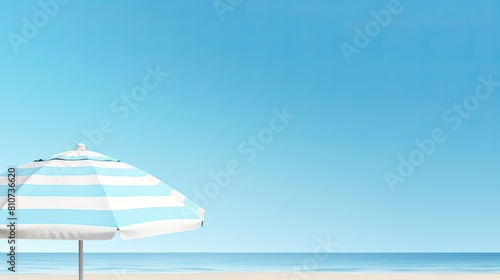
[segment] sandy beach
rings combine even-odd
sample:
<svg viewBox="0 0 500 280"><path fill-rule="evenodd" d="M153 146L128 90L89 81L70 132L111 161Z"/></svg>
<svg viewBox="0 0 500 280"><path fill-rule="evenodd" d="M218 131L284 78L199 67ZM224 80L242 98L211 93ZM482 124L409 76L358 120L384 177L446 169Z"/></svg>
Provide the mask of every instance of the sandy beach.
<svg viewBox="0 0 500 280"><path fill-rule="evenodd" d="M170 274L135 274L123 275L104 274L106 275L91 274L85 275L84 280L179 280L278 280L345 280L500 280L500 274L332 274L325 274L315 273L296 275L288 275L285 273L214 273ZM0 280L70 280L78 279L78 275L1 275Z"/></svg>

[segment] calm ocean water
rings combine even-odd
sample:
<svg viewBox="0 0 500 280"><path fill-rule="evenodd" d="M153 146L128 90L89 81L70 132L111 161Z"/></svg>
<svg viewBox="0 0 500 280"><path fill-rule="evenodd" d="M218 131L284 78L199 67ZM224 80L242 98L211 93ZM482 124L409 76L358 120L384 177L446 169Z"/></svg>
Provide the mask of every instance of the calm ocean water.
<svg viewBox="0 0 500 280"><path fill-rule="evenodd" d="M157 273L214 272L246 271L279 272L294 271L317 272L370 273L374 272L383 273L423 273L427 272L438 273L500 273L500 253L402 253L337 253L322 255L321 259L315 258L313 254L303 253L85 253L85 273L90 274L106 273L110 274ZM77 253L19 253L17 257L17 273L58 274L78 274ZM6 256L2 253L2 266L0 274L12 273L7 271Z"/></svg>

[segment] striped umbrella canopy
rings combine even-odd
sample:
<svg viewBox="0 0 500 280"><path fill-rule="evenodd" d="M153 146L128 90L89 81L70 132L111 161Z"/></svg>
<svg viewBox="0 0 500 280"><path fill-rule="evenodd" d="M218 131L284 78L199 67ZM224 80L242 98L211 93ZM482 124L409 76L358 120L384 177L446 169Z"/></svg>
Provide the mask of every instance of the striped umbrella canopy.
<svg viewBox="0 0 500 280"><path fill-rule="evenodd" d="M196 229L203 225L205 211L183 195L155 177L135 167L120 161L86 149L84 144L79 144L74 149L16 167L15 188L15 213L9 211L9 181L7 173L0 175L0 206L0 238L8 238L11 231L7 226L14 216L16 225L15 237L19 239L51 239L80 240L79 246L82 250L82 240L99 240L112 239L117 231L122 239L132 239L159 235ZM11 195L11 207L13 200Z"/></svg>

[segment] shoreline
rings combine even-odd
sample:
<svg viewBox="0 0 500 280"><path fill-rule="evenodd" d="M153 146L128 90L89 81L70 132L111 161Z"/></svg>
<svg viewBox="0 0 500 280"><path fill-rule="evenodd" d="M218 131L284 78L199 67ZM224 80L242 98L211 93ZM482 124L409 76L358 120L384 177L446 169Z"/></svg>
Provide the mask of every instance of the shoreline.
<svg viewBox="0 0 500 280"><path fill-rule="evenodd" d="M177 279L182 280L231 280L235 279L242 280L307 280L403 280L496 280L500 279L500 273L496 274L476 274L430 273L297 273L293 274L286 272L283 273L277 272L201 272L199 273L181 273L159 274L85 274L83 279L90 280L171 280ZM51 275L21 274L17 275L2 274L0 277L1 280L13 279L11 280L70 280L77 279L78 274Z"/></svg>

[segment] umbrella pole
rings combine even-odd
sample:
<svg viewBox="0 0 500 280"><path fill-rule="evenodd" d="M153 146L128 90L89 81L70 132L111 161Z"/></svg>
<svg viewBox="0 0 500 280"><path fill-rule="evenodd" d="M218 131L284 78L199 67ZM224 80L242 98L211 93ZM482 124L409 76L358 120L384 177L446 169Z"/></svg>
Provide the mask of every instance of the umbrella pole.
<svg viewBox="0 0 500 280"><path fill-rule="evenodd" d="M83 280L83 240L79 240L78 246L79 254L79 280Z"/></svg>

